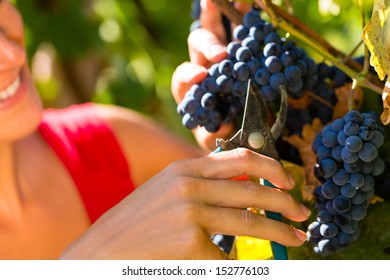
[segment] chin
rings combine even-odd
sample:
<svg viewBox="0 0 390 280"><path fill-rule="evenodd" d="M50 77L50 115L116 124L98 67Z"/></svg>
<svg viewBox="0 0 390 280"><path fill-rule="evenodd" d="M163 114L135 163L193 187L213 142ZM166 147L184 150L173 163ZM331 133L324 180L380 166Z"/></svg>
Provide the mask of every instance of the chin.
<svg viewBox="0 0 390 280"><path fill-rule="evenodd" d="M42 103L29 76L22 73L19 79L18 86L13 96L8 99L0 101L0 142L12 142L20 140L34 133L40 124L43 110Z"/></svg>

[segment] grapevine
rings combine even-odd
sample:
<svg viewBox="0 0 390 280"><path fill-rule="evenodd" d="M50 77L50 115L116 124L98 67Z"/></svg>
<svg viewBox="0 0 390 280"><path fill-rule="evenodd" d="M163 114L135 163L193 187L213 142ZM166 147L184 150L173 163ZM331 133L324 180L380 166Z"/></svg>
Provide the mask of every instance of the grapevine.
<svg viewBox="0 0 390 280"><path fill-rule="evenodd" d="M227 17L238 25L233 31L232 41L227 45L228 58L211 66L208 70L208 75L202 82L191 87L178 107L178 112L182 117L183 125L190 129L200 126L211 132L217 131L223 123L234 122L242 112L248 79L251 79L259 88L271 111L280 94L279 89L282 84L287 90L289 98L289 105L284 138L289 144L287 154L281 147L279 153L287 159L301 159L298 163L304 165L306 179L304 183L312 193L312 197L303 195L303 199L312 199L316 212L312 215L316 218L307 228L308 241L313 244L315 253L323 257L328 256L348 247L359 238L360 231L359 224L365 218L378 178L388 166L378 153L385 139L385 132L378 114L373 112L362 113L354 109L360 107L359 87L366 88L378 94L382 94L383 83L376 74L374 67L368 67L368 57L353 58L353 53L345 55L327 42L297 18L269 1L254 0L254 9L243 16L226 0L213 0ZM325 58L323 62L317 63L307 55L306 51L298 46L301 41ZM312 145L313 151L307 152L307 144ZM268 14L269 22L263 19L262 14ZM312 160L314 156L317 161L315 167Z"/></svg>

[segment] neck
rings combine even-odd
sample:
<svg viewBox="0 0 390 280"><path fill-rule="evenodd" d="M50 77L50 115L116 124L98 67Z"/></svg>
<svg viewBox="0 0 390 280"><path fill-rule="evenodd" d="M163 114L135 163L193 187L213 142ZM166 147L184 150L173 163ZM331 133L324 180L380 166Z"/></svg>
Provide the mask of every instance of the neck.
<svg viewBox="0 0 390 280"><path fill-rule="evenodd" d="M22 193L19 186L17 174L15 151L14 147L14 143L0 143L0 222L3 216L8 217L12 217L17 218L21 214L23 198Z"/></svg>

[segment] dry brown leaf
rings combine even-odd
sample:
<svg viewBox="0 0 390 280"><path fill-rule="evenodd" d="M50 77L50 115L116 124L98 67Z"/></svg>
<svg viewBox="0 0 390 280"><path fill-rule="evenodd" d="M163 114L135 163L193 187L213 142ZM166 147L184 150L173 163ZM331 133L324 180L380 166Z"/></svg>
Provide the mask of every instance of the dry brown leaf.
<svg viewBox="0 0 390 280"><path fill-rule="evenodd" d="M334 120L338 118L342 118L349 110L351 106L352 107L356 109L359 109L362 103L363 97L363 91L361 87L356 87L353 93L352 90L352 84L350 83L348 84L343 85L345 86L340 87L335 90L335 93L337 97L337 103L335 104L332 119ZM352 100L351 98L352 95Z"/></svg>
<svg viewBox="0 0 390 280"><path fill-rule="evenodd" d="M375 0L374 5L372 16L370 20L364 28L363 31L362 37L369 50L371 54L370 60L370 64L374 67L380 79L383 80L387 74L390 66L390 57L389 53L390 47L390 12L390 0Z"/></svg>
<svg viewBox="0 0 390 280"><path fill-rule="evenodd" d="M390 122L390 77L388 76L387 80L382 93L383 107L383 112L381 116L381 120L384 125L388 125Z"/></svg>
<svg viewBox="0 0 390 280"><path fill-rule="evenodd" d="M312 101L312 99L309 95L305 93L303 96L297 99L288 97L288 103L291 108L298 109L305 109L309 106Z"/></svg>

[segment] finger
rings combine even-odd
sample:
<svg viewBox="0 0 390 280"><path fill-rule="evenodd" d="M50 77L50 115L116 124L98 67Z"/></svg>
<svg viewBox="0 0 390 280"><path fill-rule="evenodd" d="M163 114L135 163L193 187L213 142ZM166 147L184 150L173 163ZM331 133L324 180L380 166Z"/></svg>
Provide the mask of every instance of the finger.
<svg viewBox="0 0 390 280"><path fill-rule="evenodd" d="M250 207L280 213L285 217L295 221L303 221L307 219L310 214L310 210L303 205L299 203L288 193L275 188L267 187L251 181L208 180L204 179L197 181L196 186L197 191L195 194L201 200L210 205L216 205L222 207L236 208L245 209Z"/></svg>
<svg viewBox="0 0 390 280"><path fill-rule="evenodd" d="M210 230L209 235L221 234L237 236L249 236L274 241L286 246L301 246L306 239L306 235L304 232L282 222L269 219L261 215L253 213L247 210L213 207L205 207L201 209L205 212L201 217L208 217L203 220L205 227Z"/></svg>
<svg viewBox="0 0 390 280"><path fill-rule="evenodd" d="M250 150L243 148L238 148L233 150L207 155L209 156L188 160L182 163L181 167L183 174L193 175L210 179L227 179L244 175L252 176L270 181L275 186L282 189L290 189L294 187L294 182L288 175L286 171L282 166L281 163L269 157L258 154Z"/></svg>
<svg viewBox="0 0 390 280"><path fill-rule="evenodd" d="M220 40L216 34L209 30L204 28L200 28L191 32L188 38L189 54L191 62L204 66L208 68L212 64L220 61L227 56L226 49L224 42Z"/></svg>
<svg viewBox="0 0 390 280"><path fill-rule="evenodd" d="M216 5L210 0L201 0L201 6L200 23L202 27L203 28L210 31L211 33L215 34L219 41L226 44L226 41L224 28L222 22L222 15L220 11Z"/></svg>
<svg viewBox="0 0 390 280"><path fill-rule="evenodd" d="M220 127L217 132L212 133L208 132L204 127L198 127L193 131L198 143L203 149L211 151L215 150L216 146L215 141L215 139L221 138L224 139L228 139L232 134L234 130L234 124L232 123L225 123L220 126Z"/></svg>
<svg viewBox="0 0 390 280"><path fill-rule="evenodd" d="M192 85L199 83L207 76L207 69L197 64L188 62L185 62L177 67L172 77L171 89L174 97L177 103L178 103L183 99L186 92L190 89Z"/></svg>

